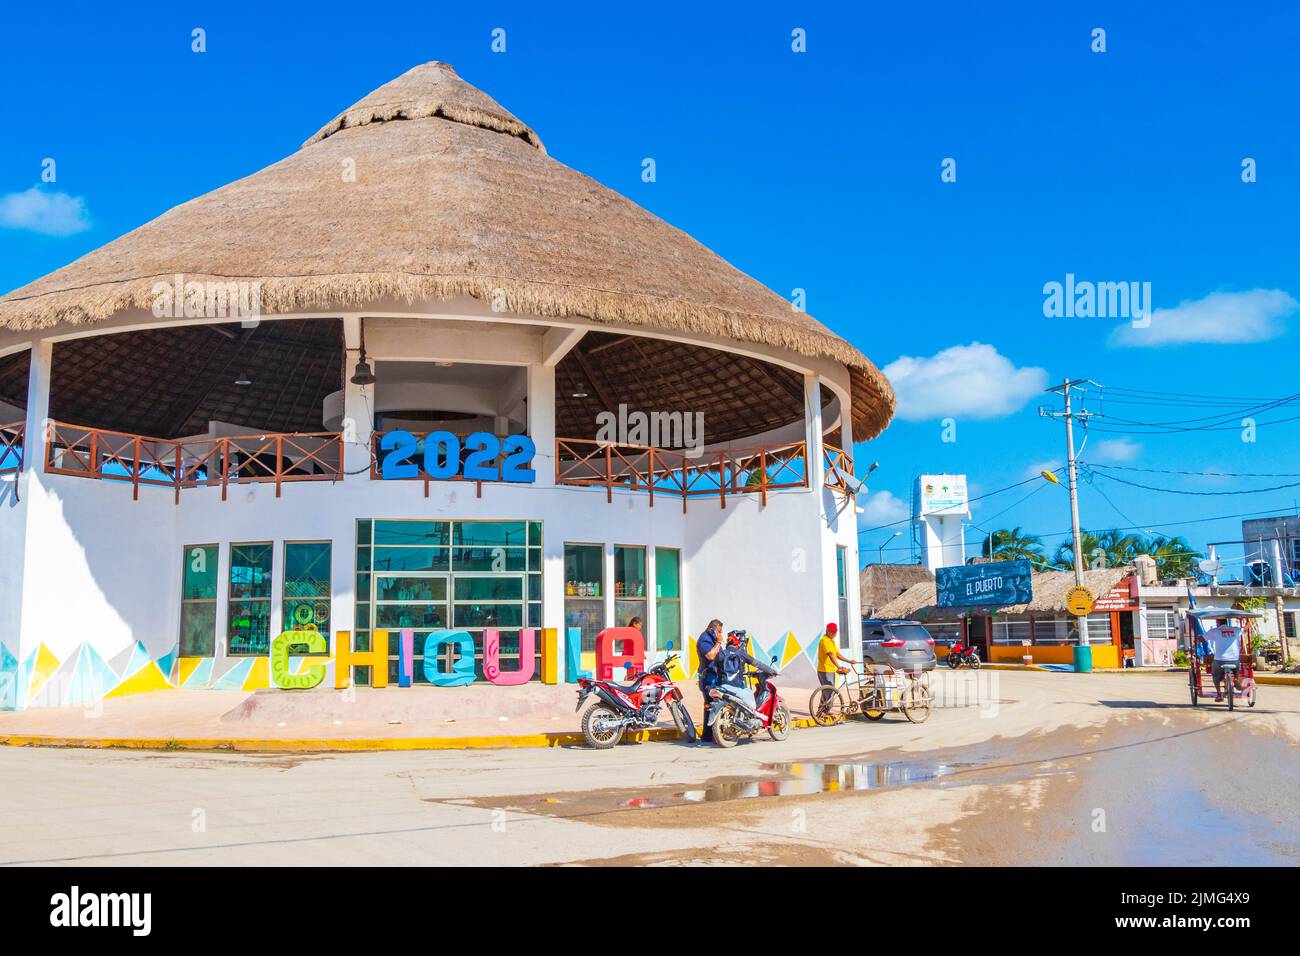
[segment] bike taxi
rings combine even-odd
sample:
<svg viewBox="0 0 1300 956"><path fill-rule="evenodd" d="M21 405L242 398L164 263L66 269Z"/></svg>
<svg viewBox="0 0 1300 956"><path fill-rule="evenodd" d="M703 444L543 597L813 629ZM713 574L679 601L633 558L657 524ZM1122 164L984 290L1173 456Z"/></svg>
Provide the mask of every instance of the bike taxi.
<svg viewBox="0 0 1300 956"><path fill-rule="evenodd" d="M1212 696L1214 691L1213 674L1213 649L1205 646L1201 636L1205 629L1203 625L1223 618L1240 633L1239 661L1221 663L1225 688L1224 699L1229 710L1234 710L1236 700L1244 700L1250 708L1256 705L1257 687L1254 679L1252 648L1255 621L1264 617L1263 613L1233 608L1206 608L1189 610L1189 618L1201 623L1201 628L1192 627L1190 646L1193 650L1189 671L1189 685L1192 706L1198 706L1200 698Z"/></svg>

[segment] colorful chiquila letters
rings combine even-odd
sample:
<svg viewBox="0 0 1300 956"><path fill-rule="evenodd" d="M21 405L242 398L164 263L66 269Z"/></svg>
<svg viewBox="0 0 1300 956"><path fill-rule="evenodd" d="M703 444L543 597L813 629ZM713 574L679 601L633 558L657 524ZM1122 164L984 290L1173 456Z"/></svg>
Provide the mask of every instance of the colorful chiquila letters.
<svg viewBox="0 0 1300 956"><path fill-rule="evenodd" d="M325 636L314 630L284 631L273 640L270 650L270 670L272 686L286 689L309 689L317 686L324 680L328 659L328 645ZM305 645L310 655L316 656L321 663L308 667L298 674L290 674L290 646Z"/></svg>
<svg viewBox="0 0 1300 956"><path fill-rule="evenodd" d="M615 627L605 629L598 634L596 640L596 672L599 679L613 680L615 668L624 668L628 663L640 667L644 666L645 651L644 636L639 629L632 627Z"/></svg>
<svg viewBox="0 0 1300 956"><path fill-rule="evenodd" d="M494 629L484 630L483 655L483 671L485 676L491 683L502 686L515 686L528 683L532 678L535 671L536 629L526 628L520 631L519 644L519 668L511 672L502 671L500 664L500 632Z"/></svg>
<svg viewBox="0 0 1300 956"><path fill-rule="evenodd" d="M472 636L466 631L441 629L430 632L426 638L423 651L423 670L426 680L433 686L463 686L473 683L476 678L474 665L475 653ZM440 648L446 643L454 643L458 645L458 658L447 673L438 670L437 659Z"/></svg>
<svg viewBox="0 0 1300 956"><path fill-rule="evenodd" d="M324 682L327 664L330 660L328 642L318 631L286 631L273 640L270 650L271 685L283 689L310 689ZM466 630L439 629L428 633L423 644L423 675L432 686L468 686L476 681L474 640ZM337 631L334 644L335 689L350 687L353 667L371 667L371 687L382 688L388 685L389 631L375 630L370 650L355 650L350 631ZM519 668L507 672L500 665L500 631L493 629L484 630L483 671L488 681L499 686L518 686L530 682L535 676L539 629L527 628L520 630ZM636 628L609 628L597 635L597 672L606 676L630 663L637 667L644 667L645 652L644 637ZM560 683L560 654L558 630L554 628L540 629L542 683ZM592 675L581 667L581 632L576 626L566 629L564 682L576 683L580 677ZM414 682L414 630L407 628L399 632L397 686L410 687ZM304 667L301 673L291 674L290 647L306 645L306 660L320 662ZM458 658L448 671L439 670L438 657L444 645L457 644Z"/></svg>

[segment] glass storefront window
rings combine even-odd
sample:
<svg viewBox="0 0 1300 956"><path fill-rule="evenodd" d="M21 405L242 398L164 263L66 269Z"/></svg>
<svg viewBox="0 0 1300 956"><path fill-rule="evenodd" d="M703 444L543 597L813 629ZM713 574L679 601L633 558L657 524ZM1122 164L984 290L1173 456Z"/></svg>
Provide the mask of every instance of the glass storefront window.
<svg viewBox="0 0 1300 956"><path fill-rule="evenodd" d="M316 631L325 637L328 649L331 632L331 542L286 542L285 547L285 578L283 587L282 630Z"/></svg>
<svg viewBox="0 0 1300 956"><path fill-rule="evenodd" d="M655 548L656 650L666 650L670 643L677 652L682 650L681 629L680 553L677 549Z"/></svg>
<svg viewBox="0 0 1300 956"><path fill-rule="evenodd" d="M564 547L565 582L565 627L579 627L582 637L581 646L583 651L595 651L595 636L604 628L604 569L603 546L598 544L576 544L566 543Z"/></svg>
<svg viewBox="0 0 1300 956"><path fill-rule="evenodd" d="M500 631L502 667L508 670L519 668L519 629L542 626L542 527L540 522L506 521L469 522L377 519L358 523L357 570L357 647L367 647L372 628L389 629L389 680L397 681L400 629L414 630L414 681L424 683L422 650L429 631L445 628L466 629L475 641L476 673L482 678L482 631L489 628ZM453 665L458 651L448 646L440 653L439 668L445 671ZM540 676L541 640L535 644L534 679ZM369 669L358 668L359 678Z"/></svg>
<svg viewBox="0 0 1300 956"><path fill-rule="evenodd" d="M219 545L191 545L183 548L182 592L180 621L179 656L211 656L215 654L217 591L219 568Z"/></svg>
<svg viewBox="0 0 1300 956"><path fill-rule="evenodd" d="M270 542L235 544L231 545L230 582L228 613L228 656L266 655L269 650L273 547Z"/></svg>
<svg viewBox="0 0 1300 956"><path fill-rule="evenodd" d="M646 548L639 546L615 546L614 551L615 626L629 626L634 619L639 619L643 630L646 610Z"/></svg>

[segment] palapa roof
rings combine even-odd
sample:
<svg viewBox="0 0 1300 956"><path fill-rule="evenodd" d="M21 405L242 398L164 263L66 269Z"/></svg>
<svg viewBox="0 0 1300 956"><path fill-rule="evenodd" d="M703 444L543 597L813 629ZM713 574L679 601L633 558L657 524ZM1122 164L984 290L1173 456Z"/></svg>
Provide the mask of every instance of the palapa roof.
<svg viewBox="0 0 1300 956"><path fill-rule="evenodd" d="M488 302L496 289L512 312L547 317L576 317L661 331L714 335L839 361L850 368L855 439L876 436L892 418L895 397L887 380L861 352L687 235L613 191L548 156L536 133L444 63L421 64L375 91L327 123L294 154L256 173L183 204L68 265L0 298L0 326L21 331L99 322L129 307L151 308L154 284L180 273L189 281L247 281L260 283L263 313L358 311L381 301L445 300L467 295ZM355 168L355 181L346 181L344 168Z"/></svg>
<svg viewBox="0 0 1300 956"><path fill-rule="evenodd" d="M865 566L860 573L860 599L864 616L874 616L876 610L903 593L912 585L922 582L934 582L934 574L920 564L888 564L878 563Z"/></svg>
<svg viewBox="0 0 1300 956"><path fill-rule="evenodd" d="M994 609L987 605L964 607L940 607L936 605L936 585L934 580L915 584L880 608L875 616L883 618L946 619L961 617L973 614L987 614ZM1065 596L1069 589L1075 585L1074 571L1034 571L1033 576L1033 599L1028 603L995 607L998 615L1048 614L1066 613ZM1124 578L1134 573L1134 567L1103 568L1083 571L1083 584L1100 598Z"/></svg>

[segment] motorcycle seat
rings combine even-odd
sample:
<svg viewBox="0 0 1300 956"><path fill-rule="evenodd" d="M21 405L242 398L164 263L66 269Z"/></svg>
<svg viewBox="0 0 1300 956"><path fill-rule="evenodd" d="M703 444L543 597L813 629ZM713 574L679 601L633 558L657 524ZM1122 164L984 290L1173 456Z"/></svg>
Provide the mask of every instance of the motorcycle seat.
<svg viewBox="0 0 1300 956"><path fill-rule="evenodd" d="M603 682L609 686L626 694L630 694L638 692L640 687L644 680L644 674L636 678L631 684L622 684L612 681Z"/></svg>

